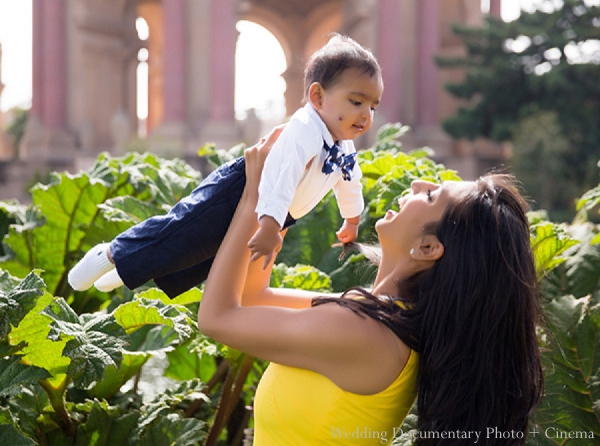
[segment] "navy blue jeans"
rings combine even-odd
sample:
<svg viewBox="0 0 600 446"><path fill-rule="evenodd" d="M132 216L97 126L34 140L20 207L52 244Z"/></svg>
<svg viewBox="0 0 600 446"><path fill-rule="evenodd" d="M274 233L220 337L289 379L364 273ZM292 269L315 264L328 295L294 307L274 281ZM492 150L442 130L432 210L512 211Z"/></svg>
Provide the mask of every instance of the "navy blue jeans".
<svg viewBox="0 0 600 446"><path fill-rule="evenodd" d="M243 191L246 182L244 157L239 158L221 166L204 179L198 187L187 197L178 202L167 215L152 217L130 228L115 238L110 245L111 254L115 263L117 271L127 287L133 289L152 279L171 299L203 282L207 277L218 249L227 231ZM295 223L289 216L285 227Z"/></svg>

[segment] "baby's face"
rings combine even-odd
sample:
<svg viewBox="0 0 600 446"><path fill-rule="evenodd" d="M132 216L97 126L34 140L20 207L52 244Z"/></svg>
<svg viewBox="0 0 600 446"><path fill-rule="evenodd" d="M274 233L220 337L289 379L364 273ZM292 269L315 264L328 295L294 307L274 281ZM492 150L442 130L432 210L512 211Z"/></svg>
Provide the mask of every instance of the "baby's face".
<svg viewBox="0 0 600 446"><path fill-rule="evenodd" d="M379 74L371 76L356 68L351 68L343 72L337 82L326 90L322 90L322 100L317 110L335 140L352 140L366 132L371 127L375 109L379 105L383 89L383 83Z"/></svg>

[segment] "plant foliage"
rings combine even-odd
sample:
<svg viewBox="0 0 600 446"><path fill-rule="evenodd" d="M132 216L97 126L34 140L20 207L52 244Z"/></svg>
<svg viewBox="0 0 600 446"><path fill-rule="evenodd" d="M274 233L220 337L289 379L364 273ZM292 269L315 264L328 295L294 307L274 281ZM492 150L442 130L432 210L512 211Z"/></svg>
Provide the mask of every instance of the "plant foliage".
<svg viewBox="0 0 600 446"><path fill-rule="evenodd" d="M69 269L91 246L150 216L164 213L197 185L201 177L182 161L161 159L149 154L131 154L118 159L102 154L91 169L77 174L55 174L48 184L34 186L30 207L16 202L1 202L4 256L0 278L0 443L14 445L208 445L240 445L251 436L253 392L266 364L215 342L198 332L194 317L203 293L198 287L172 300L150 283L133 291L123 288L109 294L96 291L72 292L64 280ZM598 383L600 379L598 358L600 255L598 228L586 218L597 209L600 193L595 188L580 198L577 224L570 225L551 223L543 213L530 214L533 247L547 316L546 326L540 328L540 344L544 351L547 391L531 429L543 432L583 430L600 436ZM339 261L340 248L331 247L341 221L334 198L328 196L317 209L289 230L270 285L328 292L359 284L369 286L374 271L361 254L351 254ZM407 129L398 124L383 126L373 147L360 153L366 207L362 217L359 235L361 241L374 242L373 224L407 192L413 179L424 178L436 181L459 179L455 173L431 161L429 151L403 152L398 139ZM409 416L393 444L411 445L417 418L414 413ZM239 154L239 147L228 153L205 146L204 152L217 164ZM565 444L541 434L535 439L530 435L531 444Z"/></svg>

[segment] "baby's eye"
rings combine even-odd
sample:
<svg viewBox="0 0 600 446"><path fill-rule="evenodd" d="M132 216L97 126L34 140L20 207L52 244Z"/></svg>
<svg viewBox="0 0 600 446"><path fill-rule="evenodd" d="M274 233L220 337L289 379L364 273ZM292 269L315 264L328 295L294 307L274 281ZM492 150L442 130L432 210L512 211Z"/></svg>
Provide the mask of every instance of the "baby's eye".
<svg viewBox="0 0 600 446"><path fill-rule="evenodd" d="M350 100L351 103L355 106L360 106L361 104L361 102L360 101Z"/></svg>
<svg viewBox="0 0 600 446"><path fill-rule="evenodd" d="M427 191L427 197L428 201L432 201L432 198L431 191L429 188Z"/></svg>

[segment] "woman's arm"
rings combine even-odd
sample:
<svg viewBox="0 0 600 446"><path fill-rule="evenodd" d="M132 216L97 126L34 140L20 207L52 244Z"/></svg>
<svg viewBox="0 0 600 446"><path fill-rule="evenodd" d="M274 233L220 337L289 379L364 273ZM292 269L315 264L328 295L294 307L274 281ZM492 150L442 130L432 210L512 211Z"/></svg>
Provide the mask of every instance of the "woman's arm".
<svg viewBox="0 0 600 446"><path fill-rule="evenodd" d="M261 260L250 265L250 251L247 246L248 241L258 226L255 208L258 194L257 188L263 163L274 135L270 135L265 141L246 151L246 187L226 236L218 252L208 277L198 315L198 325L203 332L217 341L262 359L316 371L328 377L347 390L367 393L385 388L398 374L401 357L390 352L390 347L397 348L397 338L387 328L372 319L362 317L341 306L331 304L307 308L305 302L317 293L300 293L296 290L281 289L273 290L266 287L268 277L265 271L254 279L248 276L261 267ZM302 309L265 305L271 299L277 304L303 299ZM243 306L242 296L249 298L251 306Z"/></svg>
<svg viewBox="0 0 600 446"><path fill-rule="evenodd" d="M248 268L246 279L242 296L242 306L254 306L263 305L298 309L310 307L315 296L322 296L326 293L297 289L283 288L269 288L272 270L275 262L276 255L264 269L262 265L262 260L258 261L250 261ZM287 229L282 232L282 237L285 237ZM335 294L326 294L333 297ZM338 292L335 296L339 296Z"/></svg>
<svg viewBox="0 0 600 446"><path fill-rule="evenodd" d="M282 127L276 127L267 137L245 152L246 161L246 187L235 214L230 227L235 229L229 231L221 246L219 253L211 269L211 273L206 284L204 295L210 294L213 289L213 284L223 281L231 288L231 296L241 295L240 305L247 306L263 305L296 308L306 308L311 306L312 297L324 294L301 290L289 289L273 289L269 287L272 269L275 261L275 256L266 268L262 268L262 261L250 261L250 251L246 248L247 243L258 227L257 218L255 208L258 197L258 185L265 159L275 141L281 132ZM204 305L204 310L210 305Z"/></svg>

